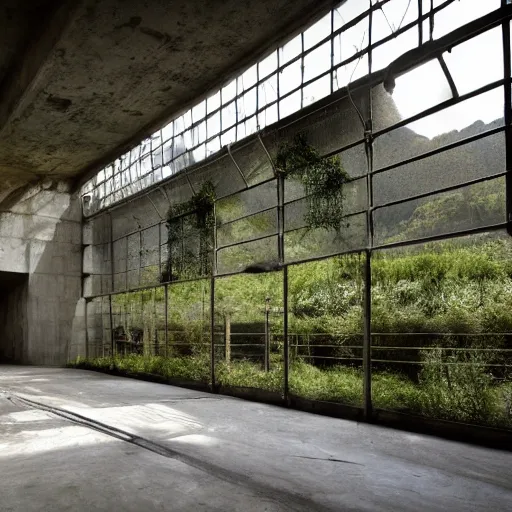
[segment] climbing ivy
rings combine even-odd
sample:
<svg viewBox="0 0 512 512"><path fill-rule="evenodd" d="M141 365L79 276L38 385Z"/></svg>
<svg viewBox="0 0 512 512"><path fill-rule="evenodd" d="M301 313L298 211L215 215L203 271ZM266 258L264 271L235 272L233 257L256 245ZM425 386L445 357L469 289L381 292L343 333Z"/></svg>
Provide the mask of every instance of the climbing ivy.
<svg viewBox="0 0 512 512"><path fill-rule="evenodd" d="M343 167L340 158L336 156L327 158L321 157L317 150L308 144L304 134L298 134L292 142L281 146L276 159L276 170L287 178L298 179L304 187L308 205L308 209L304 218L311 229L318 228L333 229L339 232L343 225L344 185L349 181L350 177Z"/></svg>
<svg viewBox="0 0 512 512"><path fill-rule="evenodd" d="M166 268L162 276L162 281L174 281L180 279L209 275L212 270L212 257L214 246L214 205L216 197L214 186L208 180L188 201L170 206L167 217L168 243L168 254ZM199 247L197 252L197 238L199 243Z"/></svg>

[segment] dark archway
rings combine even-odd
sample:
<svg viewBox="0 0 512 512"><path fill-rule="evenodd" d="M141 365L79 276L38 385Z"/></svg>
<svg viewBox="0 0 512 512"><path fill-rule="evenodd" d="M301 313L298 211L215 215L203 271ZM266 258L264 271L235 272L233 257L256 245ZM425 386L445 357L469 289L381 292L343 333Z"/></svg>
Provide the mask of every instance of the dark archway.
<svg viewBox="0 0 512 512"><path fill-rule="evenodd" d="M22 273L4 272L0 272L0 363L17 363L22 362L27 336L27 318L28 274Z"/></svg>

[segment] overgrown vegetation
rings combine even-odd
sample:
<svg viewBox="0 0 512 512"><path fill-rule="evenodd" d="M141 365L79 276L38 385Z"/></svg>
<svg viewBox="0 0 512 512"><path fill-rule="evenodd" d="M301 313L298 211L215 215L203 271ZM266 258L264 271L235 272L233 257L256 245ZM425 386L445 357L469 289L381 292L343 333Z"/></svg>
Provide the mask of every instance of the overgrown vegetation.
<svg viewBox="0 0 512 512"><path fill-rule="evenodd" d="M309 208L303 217L310 229L320 228L331 229L339 231L344 224L342 219L344 211L344 194L343 187L351 179L343 167L339 157L322 158L316 149L308 144L304 134L298 134L292 143L283 145L280 149L276 158L276 167L278 172L283 174L285 178L297 179L303 184Z"/></svg>
<svg viewBox="0 0 512 512"><path fill-rule="evenodd" d="M499 426L512 426L512 376L509 371L512 334L512 245L506 236L481 235L412 248L375 253L372 263L373 399L375 406L426 415L432 417ZM293 393L312 399L337 401L354 405L361 405L362 381L360 362L362 341L362 301L364 256L343 256L295 266L289 268L289 326L291 350L290 388ZM108 357L82 363L116 368L121 371L156 373L164 376L205 382L209 381L210 303L208 280L169 285L169 346L162 345L164 336L163 289L114 296L114 311L124 309L125 317L114 316L114 327L121 323L130 331L140 330L145 348L135 355ZM239 275L216 280L215 322L220 336L216 350L217 381L222 385L252 387L280 392L283 378L282 361L278 356L282 351L282 273ZM239 333L232 341L230 362L225 361L222 344L225 316L229 314L234 331L247 324L251 330L263 325L265 300L268 296L275 311L270 318L273 339L271 372L264 372L261 358L249 356L255 349L242 345L264 339ZM160 332L158 345L153 343L155 331Z"/></svg>
<svg viewBox="0 0 512 512"><path fill-rule="evenodd" d="M192 196L190 200L170 207L168 213L167 221L168 237L168 256L165 270L162 276L162 281L170 281L210 275L212 267L212 256L214 244L214 207L216 195L213 184L208 181L202 185L201 189Z"/></svg>
<svg viewBox="0 0 512 512"><path fill-rule="evenodd" d="M428 366L421 384L417 385L399 375L383 372L373 374L372 390L374 407L398 410L443 419L502 427L512 427L512 383L498 387L482 382L482 372L475 368L469 373L458 369L450 388L439 381L438 367L430 370ZM358 369L339 366L323 370L299 360L292 363L290 370L290 391L295 395L315 400L338 402L355 406L362 406L362 372ZM171 357L130 355L125 357L104 357L88 360L79 359L69 365L76 368L112 371L128 375L152 374L172 380L192 381L206 383L210 382L210 365L208 357ZM264 372L259 365L246 361L237 361L229 364L219 363L216 369L216 380L221 386L238 387L247 387L277 392L283 392L283 365L274 365L270 372Z"/></svg>
<svg viewBox="0 0 512 512"><path fill-rule="evenodd" d="M512 428L512 244L508 236L486 234L414 247L376 252L372 258L372 397L374 406L444 419ZM168 378L208 382L210 378L210 318L213 313L216 329L216 380L223 386L251 387L280 392L283 384L282 348L283 344L283 278L280 272L258 275L239 275L215 280L215 312L209 311L210 293L207 279L169 285L167 339L166 345L163 289L112 296L115 311L113 329L123 328L127 356L116 346L116 355L77 362L80 367L97 367L131 373L152 373ZM288 294L290 346L290 391L302 397L360 406L362 402L363 255L336 257L289 267ZM285 234L286 261L339 252L341 243L365 230L352 219L350 230L342 222L351 195L348 176L338 158L322 159L301 135L292 144L282 147L275 162L280 173L298 190L297 197L307 196L296 211L303 217L295 231ZM500 179L386 209L374 218L378 243L407 240L501 222L504 218L504 182ZM213 250L213 187L207 183L190 201L169 209L169 263L162 279L169 281L209 275ZM234 196L218 202L220 246L261 237L258 241L221 251L225 271L238 270L245 261L268 260L275 250L276 214L271 208L260 214L252 214L273 190L263 187L250 198ZM262 371L264 307L268 297L273 310L269 323L272 336L270 372ZM232 334L228 361L224 329L229 322ZM365 246L358 238L356 247Z"/></svg>

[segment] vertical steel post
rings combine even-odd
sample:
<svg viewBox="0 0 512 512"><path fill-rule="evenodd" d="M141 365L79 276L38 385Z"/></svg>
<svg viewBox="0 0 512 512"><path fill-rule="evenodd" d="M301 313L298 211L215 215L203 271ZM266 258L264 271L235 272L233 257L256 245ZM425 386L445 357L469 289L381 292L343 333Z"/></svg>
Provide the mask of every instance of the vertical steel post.
<svg viewBox="0 0 512 512"><path fill-rule="evenodd" d="M217 227L216 204L214 200L213 209L213 258L211 266L210 291L210 338L211 345L210 349L211 381L212 390L216 391L215 370L215 278L217 271Z"/></svg>
<svg viewBox="0 0 512 512"><path fill-rule="evenodd" d="M506 153L506 207L506 213L507 231L509 235L512 235L512 125L512 108L511 104L512 100L511 71L511 49L510 20L505 20L502 26L504 56L504 73L505 83L504 87L505 99L505 110L504 115L505 121ZM506 6L508 2L507 0L502 0L502 7Z"/></svg>
<svg viewBox="0 0 512 512"><path fill-rule="evenodd" d="M215 373L215 317L214 313L215 301L215 279L213 273L210 282L210 319L211 341L210 354L211 360L210 362L211 366L210 370L211 372L211 384L212 390L216 390Z"/></svg>
<svg viewBox="0 0 512 512"><path fill-rule="evenodd" d="M224 333L225 355L225 361L228 365L231 361L231 319L229 313L226 313L224 317Z"/></svg>
<svg viewBox="0 0 512 512"><path fill-rule="evenodd" d="M371 256L372 254L370 250L365 250L364 275L364 282L365 286L364 291L363 314L364 328L363 351L363 398L364 418L367 420L371 419L372 412L371 373Z"/></svg>
<svg viewBox="0 0 512 512"><path fill-rule="evenodd" d="M366 158L367 156L367 231L368 243L365 251L364 276L363 323L364 332L363 343L363 407L364 417L367 421L372 419L372 394L371 387L372 383L371 366L371 305L372 301L371 294L371 265L373 241L373 183L372 179L373 163L373 126L372 91L370 87L368 90L368 109L364 131ZM372 44L373 10L370 10L369 17L369 37L368 70L371 76L373 62L371 46Z"/></svg>
<svg viewBox="0 0 512 512"><path fill-rule="evenodd" d="M265 372L269 372L270 368L270 355L269 357L270 349L270 327L269 323L270 307L270 297L265 298L265 337L264 342L265 340L264 355L264 364Z"/></svg>
<svg viewBox="0 0 512 512"><path fill-rule="evenodd" d="M114 357L115 353L115 346L114 333L113 324L112 317L113 319L112 310L112 296L111 294L108 296L109 300L109 315L110 319L111 343L111 354L112 358ZM103 298L102 300L102 325L103 323Z"/></svg>
<svg viewBox="0 0 512 512"><path fill-rule="evenodd" d="M164 299L165 317L164 315L165 329L165 336L164 340L165 346L165 357L168 358L168 343L169 341L168 334L168 286L166 283L164 286L164 295L165 293Z"/></svg>
<svg viewBox="0 0 512 512"><path fill-rule="evenodd" d="M90 301L87 299L85 299L85 310L84 314L85 328L85 355L86 359L89 359L90 355L89 340L89 335L88 314L88 305Z"/></svg>
<svg viewBox="0 0 512 512"><path fill-rule="evenodd" d="M284 399L288 402L289 394L289 351L288 328L288 267L284 265L284 232L285 228L284 209L284 176L279 172L277 176L278 224L278 253L279 263L283 268L283 294L284 310L283 315L284 355Z"/></svg>
<svg viewBox="0 0 512 512"><path fill-rule="evenodd" d="M288 403L289 397L289 350L288 327L288 266L285 266L283 270L283 303L284 309L283 324L284 346L284 398Z"/></svg>
<svg viewBox="0 0 512 512"><path fill-rule="evenodd" d="M284 262L284 177L282 173L278 173L277 180L277 200L278 204L277 208L278 226L278 259L281 266Z"/></svg>

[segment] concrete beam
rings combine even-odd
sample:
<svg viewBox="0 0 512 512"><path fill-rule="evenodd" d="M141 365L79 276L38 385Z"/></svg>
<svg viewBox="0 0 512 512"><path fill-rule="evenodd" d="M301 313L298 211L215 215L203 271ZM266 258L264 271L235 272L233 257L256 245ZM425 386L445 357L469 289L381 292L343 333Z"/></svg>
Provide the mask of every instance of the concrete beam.
<svg viewBox="0 0 512 512"><path fill-rule="evenodd" d="M37 22L33 33L28 36L24 50L15 58L10 71L0 85L0 96L2 100L0 104L0 134L9 128L21 115L30 102L33 93L42 79L44 65L50 57L54 48L61 38L69 24L81 2L72 0L55 1L45 17Z"/></svg>

